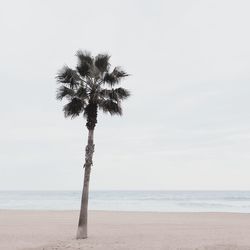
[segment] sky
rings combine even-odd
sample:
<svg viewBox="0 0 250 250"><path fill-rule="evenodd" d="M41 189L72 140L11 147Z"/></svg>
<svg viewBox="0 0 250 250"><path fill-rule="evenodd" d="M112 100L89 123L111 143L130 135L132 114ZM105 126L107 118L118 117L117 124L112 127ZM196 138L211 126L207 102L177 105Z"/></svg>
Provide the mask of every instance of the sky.
<svg viewBox="0 0 250 250"><path fill-rule="evenodd" d="M78 190L82 189L84 152L87 140L87 130L82 116L73 120L65 119L62 111L63 103L55 99L57 85L55 79L56 74L60 68L66 64L74 68L76 64L75 52L79 49L91 51L93 55L100 53L110 53L112 66L122 66L130 75L121 85L131 91L132 95L123 105L124 116L120 117L113 117L99 113L95 136L95 149L90 186L91 190L234 190L250 189L250 35L249 31L250 17L249 13L250 5L249 0L154 0L124 0L88 1L44 0L16 1L1 1L0 16L0 58L1 98L0 112L1 116L0 131L0 190Z"/></svg>

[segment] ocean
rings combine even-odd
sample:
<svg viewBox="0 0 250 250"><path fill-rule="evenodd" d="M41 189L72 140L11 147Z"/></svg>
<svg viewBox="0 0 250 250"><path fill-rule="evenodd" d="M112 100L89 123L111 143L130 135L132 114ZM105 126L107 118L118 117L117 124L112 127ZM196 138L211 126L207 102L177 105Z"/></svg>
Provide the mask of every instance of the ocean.
<svg viewBox="0 0 250 250"><path fill-rule="evenodd" d="M227 212L250 213L250 191L91 191L89 199L89 209L94 210L125 211L144 211L167 212ZM42 210L78 210L80 206L81 191L0 191L0 209Z"/></svg>

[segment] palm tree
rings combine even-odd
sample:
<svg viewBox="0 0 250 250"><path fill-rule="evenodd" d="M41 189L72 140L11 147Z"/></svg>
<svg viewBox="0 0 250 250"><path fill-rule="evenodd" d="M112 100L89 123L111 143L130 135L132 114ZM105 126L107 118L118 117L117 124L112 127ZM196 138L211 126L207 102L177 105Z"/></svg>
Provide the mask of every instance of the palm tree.
<svg viewBox="0 0 250 250"><path fill-rule="evenodd" d="M69 101L63 108L65 117L69 117L74 118L79 116L82 112L87 121L86 126L88 130L88 142L85 150L84 179L79 220L76 239L82 239L87 238L87 222L88 206L89 184L90 175L94 150L94 130L97 123L97 118L98 110L101 110L105 113L109 113L112 115L122 115L121 101L129 97L130 95L129 91L121 87L115 88L123 78L129 75L119 67L115 67L111 72L109 62L110 56L107 54L100 54L94 57L93 58L89 52L78 51L76 54L78 61L76 68L72 69L65 65L59 72L56 77L58 82L61 86L57 90L57 99L61 100L65 98Z"/></svg>

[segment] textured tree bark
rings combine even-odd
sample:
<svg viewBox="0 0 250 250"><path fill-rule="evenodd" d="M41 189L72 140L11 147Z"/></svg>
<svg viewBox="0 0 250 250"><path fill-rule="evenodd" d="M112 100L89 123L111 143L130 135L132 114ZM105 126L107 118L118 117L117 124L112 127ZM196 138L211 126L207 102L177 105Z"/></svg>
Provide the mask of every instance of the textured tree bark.
<svg viewBox="0 0 250 250"><path fill-rule="evenodd" d="M88 209L88 205L89 185L90 173L91 171L92 159L94 151L94 145L93 141L94 133L94 129L90 130L89 129L88 139L88 143L86 147L85 158L85 162L84 166L85 170L84 175L84 181L82 194L81 205L79 220L77 234L76 238L79 239L83 239L87 238L87 227Z"/></svg>

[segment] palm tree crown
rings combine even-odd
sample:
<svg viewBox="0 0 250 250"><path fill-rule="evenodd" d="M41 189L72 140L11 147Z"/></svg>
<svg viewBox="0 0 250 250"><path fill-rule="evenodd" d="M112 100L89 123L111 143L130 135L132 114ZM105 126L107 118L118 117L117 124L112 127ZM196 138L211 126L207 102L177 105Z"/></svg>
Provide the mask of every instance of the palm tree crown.
<svg viewBox="0 0 250 250"><path fill-rule="evenodd" d="M109 62L110 56L106 54L100 54L94 57L93 58L89 52L78 51L76 55L78 59L76 69L72 69L67 66L64 66L57 75L57 80L61 85L57 91L57 99L61 100L65 97L69 102L64 107L63 109L65 116L73 118L80 115L82 112L87 119L86 125L89 130L94 128L97 122L97 110L100 109L104 112L108 112L112 115L122 115L121 101L130 96L129 90L119 87L115 88L115 86L119 84L121 80L129 75L119 67L115 67L111 72Z"/></svg>

